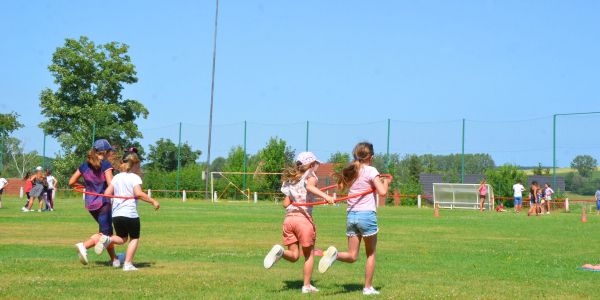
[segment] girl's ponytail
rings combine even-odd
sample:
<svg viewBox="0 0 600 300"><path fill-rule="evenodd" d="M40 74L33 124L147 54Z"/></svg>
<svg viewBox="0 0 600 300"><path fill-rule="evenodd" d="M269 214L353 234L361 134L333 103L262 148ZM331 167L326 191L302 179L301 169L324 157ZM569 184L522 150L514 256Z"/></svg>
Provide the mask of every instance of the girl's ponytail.
<svg viewBox="0 0 600 300"><path fill-rule="evenodd" d="M342 169L340 173L334 173L333 178L335 179L339 189L345 190L351 186L358 177L361 167L362 163L364 163L372 157L374 153L374 149L372 144L367 142L361 142L354 147L353 153L354 161L346 167Z"/></svg>
<svg viewBox="0 0 600 300"><path fill-rule="evenodd" d="M87 162L92 169L99 170L101 166L101 162L98 156L100 154L93 148L88 152L87 157Z"/></svg>

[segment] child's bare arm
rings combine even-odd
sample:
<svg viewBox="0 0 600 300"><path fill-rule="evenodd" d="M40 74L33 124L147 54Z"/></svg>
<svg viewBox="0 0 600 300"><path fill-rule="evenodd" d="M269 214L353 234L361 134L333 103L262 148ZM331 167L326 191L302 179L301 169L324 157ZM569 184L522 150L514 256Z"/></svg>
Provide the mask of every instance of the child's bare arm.
<svg viewBox="0 0 600 300"><path fill-rule="evenodd" d="M140 199L153 205L156 211L157 210L160 208L160 203L155 200L142 191L141 186L142 185L136 185L134 188L134 195L135 197Z"/></svg>
<svg viewBox="0 0 600 300"><path fill-rule="evenodd" d="M106 189L104 193L104 194L109 195L113 195L114 193L114 187L113 185L109 185Z"/></svg>
<svg viewBox="0 0 600 300"><path fill-rule="evenodd" d="M380 196L384 196L388 193L389 183L389 178L385 177L378 176L373 179L373 183L375 187L376 191ZM384 179L382 180L379 179Z"/></svg>
<svg viewBox="0 0 600 300"><path fill-rule="evenodd" d="M330 204L334 203L334 198L328 195L316 187L317 179L314 177L309 177L306 182L306 187L307 191L316 195L326 200Z"/></svg>
<svg viewBox="0 0 600 300"><path fill-rule="evenodd" d="M78 181L81 176L81 172L78 170L76 170L69 180L68 185L71 186L75 184Z"/></svg>
<svg viewBox="0 0 600 300"><path fill-rule="evenodd" d="M291 204L291 201L289 196L286 196L283 201L283 207L286 208Z"/></svg>

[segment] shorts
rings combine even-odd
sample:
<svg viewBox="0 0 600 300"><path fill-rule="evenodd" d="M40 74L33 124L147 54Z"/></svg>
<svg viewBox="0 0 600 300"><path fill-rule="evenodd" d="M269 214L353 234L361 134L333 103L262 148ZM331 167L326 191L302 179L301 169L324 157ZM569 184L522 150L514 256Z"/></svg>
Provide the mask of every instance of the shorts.
<svg viewBox="0 0 600 300"><path fill-rule="evenodd" d="M300 213L292 213L287 214L284 220L283 227L283 243L286 247L297 242L303 247L309 247L314 246L316 239L316 229L312 220L308 218L306 214Z"/></svg>
<svg viewBox="0 0 600 300"><path fill-rule="evenodd" d="M0 195L4 194L3 193L4 188L0 189Z"/></svg>
<svg viewBox="0 0 600 300"><path fill-rule="evenodd" d="M141 226L139 218L131 218L119 216L113 218L113 222L116 235L127 240L128 236L130 239L139 239L140 235L140 230Z"/></svg>
<svg viewBox="0 0 600 300"><path fill-rule="evenodd" d="M514 197L514 203L515 207L517 205L522 205L522 199L523 201L522 197Z"/></svg>
<svg viewBox="0 0 600 300"><path fill-rule="evenodd" d="M112 220L112 205L109 203L104 203L102 207L96 210L89 211L99 225L99 232L110 237L113 233Z"/></svg>
<svg viewBox="0 0 600 300"><path fill-rule="evenodd" d="M600 212L600 201L597 201L597 210L599 210Z"/></svg>
<svg viewBox="0 0 600 300"><path fill-rule="evenodd" d="M31 197L29 192L26 192L27 199L31 199L29 198Z"/></svg>
<svg viewBox="0 0 600 300"><path fill-rule="evenodd" d="M376 211L349 211L347 214L347 220L346 235L349 237L359 236L366 237L371 236L377 234L379 230L377 224Z"/></svg>

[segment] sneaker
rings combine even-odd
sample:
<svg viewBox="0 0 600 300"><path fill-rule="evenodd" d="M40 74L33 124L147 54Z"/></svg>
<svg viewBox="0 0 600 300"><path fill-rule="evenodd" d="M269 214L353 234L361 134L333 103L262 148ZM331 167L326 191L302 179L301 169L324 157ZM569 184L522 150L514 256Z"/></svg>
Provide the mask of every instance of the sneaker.
<svg viewBox="0 0 600 300"><path fill-rule="evenodd" d="M380 292L376 290L372 287L368 287L370 288L363 288L363 295L379 295L380 293Z"/></svg>
<svg viewBox="0 0 600 300"><path fill-rule="evenodd" d="M21 210L23 212L30 212L30 210L25 207L22 207Z"/></svg>
<svg viewBox="0 0 600 300"><path fill-rule="evenodd" d="M123 266L123 271L136 271L138 270L133 264L129 263L125 263Z"/></svg>
<svg viewBox="0 0 600 300"><path fill-rule="evenodd" d="M104 249L108 247L109 246L111 242L110 237L106 236L107 235L102 234L99 240L96 244L94 248L95 252L97 255L101 255L103 253Z"/></svg>
<svg viewBox="0 0 600 300"><path fill-rule="evenodd" d="M39 213L43 211L40 209L37 210L38 214Z"/></svg>
<svg viewBox="0 0 600 300"><path fill-rule="evenodd" d="M264 261L264 268L267 269L271 268L276 262L280 260L283 255L284 251L283 247L279 245L274 245L267 255L265 256Z"/></svg>
<svg viewBox="0 0 600 300"><path fill-rule="evenodd" d="M337 250L334 246L330 246L325 252L319 263L318 269L320 273L325 273L331 266L336 260L337 256Z"/></svg>
<svg viewBox="0 0 600 300"><path fill-rule="evenodd" d="M320 291L315 287L311 285L307 286L309 287L303 286L302 289L302 293L304 294L311 293L315 293Z"/></svg>
<svg viewBox="0 0 600 300"><path fill-rule="evenodd" d="M550 212L546 212L546 214L550 214Z"/></svg>
<svg viewBox="0 0 600 300"><path fill-rule="evenodd" d="M118 268L121 267L121 262L118 260L120 259L116 259L112 261L112 265L114 268Z"/></svg>
<svg viewBox="0 0 600 300"><path fill-rule="evenodd" d="M77 253L79 257L79 261L84 265L88 265L87 250L84 246L83 243L78 243L74 245L76 246Z"/></svg>

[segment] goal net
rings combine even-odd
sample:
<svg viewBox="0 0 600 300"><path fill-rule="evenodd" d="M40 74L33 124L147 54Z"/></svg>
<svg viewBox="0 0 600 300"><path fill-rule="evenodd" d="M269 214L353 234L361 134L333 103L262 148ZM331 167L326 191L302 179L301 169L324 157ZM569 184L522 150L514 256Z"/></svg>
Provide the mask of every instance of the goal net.
<svg viewBox="0 0 600 300"><path fill-rule="evenodd" d="M479 209L479 184L469 184L447 183L433 183L433 197L434 205L439 205L439 208L458 209ZM484 203L484 208L490 211L494 209L494 193L491 185L487 184L487 194Z"/></svg>
<svg viewBox="0 0 600 300"><path fill-rule="evenodd" d="M280 191L282 173L254 172L210 172L210 184L211 198L212 202L227 201L240 201L255 202L259 200L273 200L277 201L282 199L283 195Z"/></svg>

